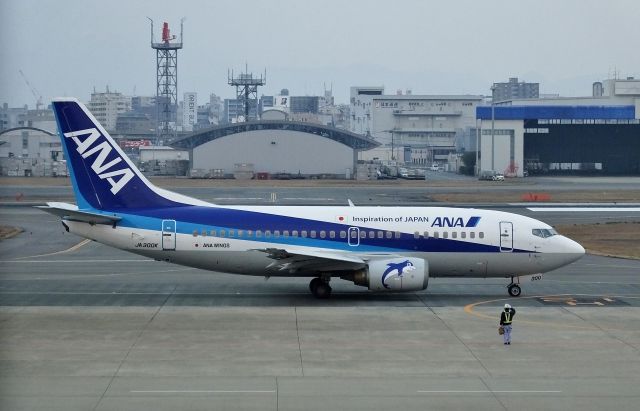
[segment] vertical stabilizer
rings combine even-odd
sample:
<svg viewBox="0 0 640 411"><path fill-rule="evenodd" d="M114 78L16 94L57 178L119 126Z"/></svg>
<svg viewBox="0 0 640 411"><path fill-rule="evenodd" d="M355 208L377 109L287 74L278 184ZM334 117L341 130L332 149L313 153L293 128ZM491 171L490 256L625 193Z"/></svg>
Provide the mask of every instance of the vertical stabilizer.
<svg viewBox="0 0 640 411"><path fill-rule="evenodd" d="M79 209L115 210L130 208L140 209L190 205L210 205L207 203L161 189L156 187L145 178L83 104L72 98L60 98L52 102L66 159Z"/></svg>

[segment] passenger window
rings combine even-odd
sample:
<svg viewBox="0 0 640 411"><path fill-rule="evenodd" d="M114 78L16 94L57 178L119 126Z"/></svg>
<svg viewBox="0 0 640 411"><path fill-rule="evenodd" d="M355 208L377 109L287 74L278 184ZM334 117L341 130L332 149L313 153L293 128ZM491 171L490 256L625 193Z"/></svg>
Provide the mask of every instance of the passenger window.
<svg viewBox="0 0 640 411"><path fill-rule="evenodd" d="M428 231L424 231L423 235L425 239L426 238L429 238L429 234Z"/></svg>
<svg viewBox="0 0 640 411"><path fill-rule="evenodd" d="M443 233L443 238L446 239L448 238L448 232L446 231L444 232Z"/></svg>
<svg viewBox="0 0 640 411"><path fill-rule="evenodd" d="M270 238L271 236L271 232L270 230L266 230L265 232L265 236L266 238Z"/></svg>
<svg viewBox="0 0 640 411"><path fill-rule="evenodd" d="M419 239L420 235L421 234L417 231L415 232L414 233L414 239Z"/></svg>
<svg viewBox="0 0 640 411"><path fill-rule="evenodd" d="M393 233L389 231L386 231L386 237L387 239L391 239L393 235Z"/></svg>
<svg viewBox="0 0 640 411"><path fill-rule="evenodd" d="M320 238L324 239L325 237L326 239L326 233L323 229L323 231L320 231Z"/></svg>
<svg viewBox="0 0 640 411"><path fill-rule="evenodd" d="M242 238L244 233L243 230L238 230L237 233L238 238Z"/></svg>
<svg viewBox="0 0 640 411"><path fill-rule="evenodd" d="M284 230L283 232L283 236L286 238L289 237L289 232L288 230Z"/></svg>
<svg viewBox="0 0 640 411"><path fill-rule="evenodd" d="M230 237L234 237L235 235L235 231L233 230L229 230L228 235Z"/></svg>
<svg viewBox="0 0 640 411"><path fill-rule="evenodd" d="M198 236L198 231L197 229L193 231L193 236L196 237Z"/></svg>
<svg viewBox="0 0 640 411"><path fill-rule="evenodd" d="M251 230L247 230L247 237L249 238L253 236L253 231Z"/></svg>
<svg viewBox="0 0 640 411"><path fill-rule="evenodd" d="M470 232L470 238L473 239L475 238L475 232Z"/></svg>
<svg viewBox="0 0 640 411"><path fill-rule="evenodd" d="M256 230L255 234L256 238L258 238L262 237L262 231L260 230Z"/></svg>
<svg viewBox="0 0 640 411"><path fill-rule="evenodd" d="M366 237L366 231L362 230L361 232L360 230L360 238L365 239Z"/></svg>
<svg viewBox="0 0 640 411"><path fill-rule="evenodd" d="M201 233L201 236L205 237L207 236L207 232L204 228Z"/></svg>
<svg viewBox="0 0 640 411"><path fill-rule="evenodd" d="M357 237L357 232L356 230L352 230L351 232L350 230L350 235L352 239L358 238Z"/></svg>
<svg viewBox="0 0 640 411"><path fill-rule="evenodd" d="M301 233L301 237L306 238L307 236L307 232L306 230L302 230Z"/></svg>
<svg viewBox="0 0 640 411"><path fill-rule="evenodd" d="M216 230L211 230L210 232L210 236L214 236L215 238L216 234Z"/></svg>
<svg viewBox="0 0 640 411"><path fill-rule="evenodd" d="M433 237L437 239L438 237L439 239L439 232L435 231L433 234Z"/></svg>
<svg viewBox="0 0 640 411"><path fill-rule="evenodd" d="M220 233L220 237L225 237L226 235L226 231L224 230L220 230L219 235Z"/></svg>
<svg viewBox="0 0 640 411"><path fill-rule="evenodd" d="M461 232L461 238L464 239L466 238L466 232Z"/></svg>
<svg viewBox="0 0 640 411"><path fill-rule="evenodd" d="M379 239L383 239L384 237L384 232L382 231L378 231L377 234L377 238Z"/></svg>
<svg viewBox="0 0 640 411"><path fill-rule="evenodd" d="M311 230L310 233L310 237L312 238L316 238L316 232L315 230Z"/></svg>
<svg viewBox="0 0 640 411"><path fill-rule="evenodd" d="M401 233L396 231L395 234L395 239L400 239L401 237Z"/></svg>
<svg viewBox="0 0 640 411"><path fill-rule="evenodd" d="M275 238L279 238L280 236L280 232L279 230L275 230L274 232L274 236Z"/></svg>
<svg viewBox="0 0 640 411"><path fill-rule="evenodd" d="M346 237L346 232L344 231L340 231L340 237L341 239L345 239Z"/></svg>
<svg viewBox="0 0 640 411"><path fill-rule="evenodd" d="M336 235L335 231L330 231L329 233L329 237L332 239L333 239L337 236Z"/></svg>
<svg viewBox="0 0 640 411"><path fill-rule="evenodd" d="M455 239L457 238L457 232L452 232L452 238Z"/></svg>
<svg viewBox="0 0 640 411"><path fill-rule="evenodd" d="M482 239L484 238L484 232L479 232L479 238Z"/></svg>
<svg viewBox="0 0 640 411"><path fill-rule="evenodd" d="M293 230L292 232L292 236L294 237L298 237L298 232L297 230Z"/></svg>
<svg viewBox="0 0 640 411"><path fill-rule="evenodd" d="M369 231L368 236L370 239L374 239L375 237L375 231Z"/></svg>

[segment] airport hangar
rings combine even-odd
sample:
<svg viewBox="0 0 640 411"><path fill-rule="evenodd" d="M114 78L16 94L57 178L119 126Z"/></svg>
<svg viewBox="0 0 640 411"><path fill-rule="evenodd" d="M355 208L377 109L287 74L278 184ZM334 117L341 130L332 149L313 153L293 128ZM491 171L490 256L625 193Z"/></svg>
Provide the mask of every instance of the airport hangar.
<svg viewBox="0 0 640 411"><path fill-rule="evenodd" d="M222 170L226 174L233 173L240 164L252 164L254 172L272 174L285 173L293 175L312 176L322 175L335 177L352 178L357 162L358 152L377 147L379 143L369 137L328 126L313 123L282 120L260 120L219 126L198 131L173 141L170 146L175 149L189 151L190 169L211 170Z"/></svg>
<svg viewBox="0 0 640 411"><path fill-rule="evenodd" d="M640 99L636 99L634 104L611 105L610 100L589 98L555 99L509 101L491 106L476 107L476 114L479 125L480 152L479 157L479 170L491 170L508 175L522 177L525 169L531 174L555 174L640 175Z"/></svg>

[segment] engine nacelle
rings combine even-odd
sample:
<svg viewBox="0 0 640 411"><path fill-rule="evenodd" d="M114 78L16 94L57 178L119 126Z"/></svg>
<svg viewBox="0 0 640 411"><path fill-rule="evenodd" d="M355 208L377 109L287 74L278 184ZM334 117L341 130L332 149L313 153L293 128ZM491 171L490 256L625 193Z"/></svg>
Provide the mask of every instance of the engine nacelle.
<svg viewBox="0 0 640 411"><path fill-rule="evenodd" d="M417 291L426 289L428 285L428 262L422 258L404 257L397 258L373 260L369 262L368 267L353 274L353 280L356 285L365 286L374 291Z"/></svg>

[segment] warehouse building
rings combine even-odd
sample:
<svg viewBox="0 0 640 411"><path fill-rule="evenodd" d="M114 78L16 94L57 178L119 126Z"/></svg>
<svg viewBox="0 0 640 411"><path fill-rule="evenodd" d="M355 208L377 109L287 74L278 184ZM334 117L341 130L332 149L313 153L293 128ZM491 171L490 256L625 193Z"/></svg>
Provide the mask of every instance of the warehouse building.
<svg viewBox="0 0 640 411"><path fill-rule="evenodd" d="M318 124L277 120L263 120L221 126L195 132L173 142L171 146L176 149L189 151L190 168L197 170L215 170L216 174L233 174L241 164L244 172L250 168L254 173L263 175L278 174L286 174L309 177L318 176L346 178L352 178L356 165L359 152L375 147L379 144L368 137L331 127Z"/></svg>
<svg viewBox="0 0 640 411"><path fill-rule="evenodd" d="M480 123L480 133L476 136L480 141L479 171L491 170L513 176L523 176L525 171L531 174L595 174L599 175L640 174L640 81L631 78L624 80L605 80L604 85L594 84L594 97L527 100L514 100L491 107L477 107L476 113Z"/></svg>

